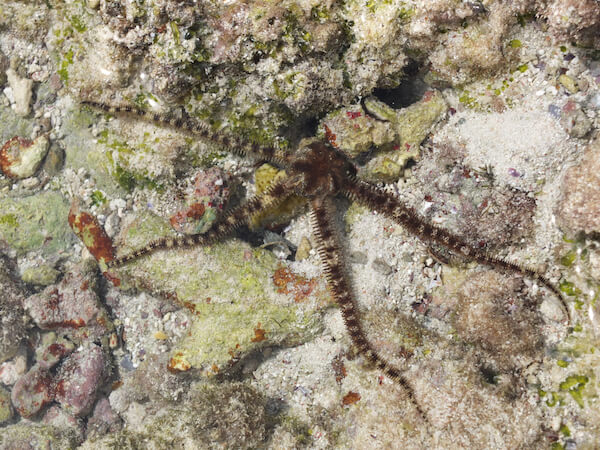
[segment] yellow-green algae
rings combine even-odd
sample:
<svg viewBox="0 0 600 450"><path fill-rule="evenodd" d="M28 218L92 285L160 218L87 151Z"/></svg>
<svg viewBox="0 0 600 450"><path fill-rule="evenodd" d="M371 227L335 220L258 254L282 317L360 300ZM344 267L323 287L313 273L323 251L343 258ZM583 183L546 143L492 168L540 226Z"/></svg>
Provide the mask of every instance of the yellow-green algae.
<svg viewBox="0 0 600 450"><path fill-rule="evenodd" d="M278 297L272 278L280 263L271 252L260 248L255 249L245 242L231 239L213 245L200 248L160 251L130 263L118 270L118 275L124 286L133 285L151 291L176 295L177 301L191 311L192 323L189 334L172 349L172 354L196 368L212 368L215 364L219 370L232 360L232 354L241 355L267 344L283 344L290 345L304 342L320 330L320 317L315 307L295 303L292 299ZM140 247L155 238L174 234L164 220L150 213L146 213L139 216L122 234L127 250ZM256 329L264 330L265 341L256 338Z"/></svg>
<svg viewBox="0 0 600 450"><path fill-rule="evenodd" d="M47 286L54 283L58 278L60 276L60 272L49 265L46 264L36 265L36 266L27 268L23 271L21 276L22 280L28 283L44 286Z"/></svg>
<svg viewBox="0 0 600 450"><path fill-rule="evenodd" d="M286 223L297 214L306 204L306 200L293 194L280 205L276 207L268 209L262 213L254 216L251 224L253 227L269 225ZM255 171L255 183L257 194L263 194L274 182L282 180L286 178L286 172L268 164L264 164Z"/></svg>

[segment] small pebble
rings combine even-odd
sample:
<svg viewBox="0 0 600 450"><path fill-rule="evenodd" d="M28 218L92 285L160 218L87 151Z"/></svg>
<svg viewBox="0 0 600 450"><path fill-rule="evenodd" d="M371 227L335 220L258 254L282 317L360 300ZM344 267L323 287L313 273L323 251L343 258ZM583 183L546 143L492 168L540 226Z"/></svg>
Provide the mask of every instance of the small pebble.
<svg viewBox="0 0 600 450"><path fill-rule="evenodd" d="M561 85L568 91L572 94L578 93L579 89L577 83L574 79L567 75L564 74L559 76L558 80Z"/></svg>
<svg viewBox="0 0 600 450"><path fill-rule="evenodd" d="M309 240L304 236L303 235L297 249L295 258L297 261L301 261L305 259L310 255L310 251L312 247Z"/></svg>
<svg viewBox="0 0 600 450"><path fill-rule="evenodd" d="M383 275L390 275L393 271L392 267L386 263L383 259L379 258L376 258L372 263L371 265L374 270L379 273Z"/></svg>

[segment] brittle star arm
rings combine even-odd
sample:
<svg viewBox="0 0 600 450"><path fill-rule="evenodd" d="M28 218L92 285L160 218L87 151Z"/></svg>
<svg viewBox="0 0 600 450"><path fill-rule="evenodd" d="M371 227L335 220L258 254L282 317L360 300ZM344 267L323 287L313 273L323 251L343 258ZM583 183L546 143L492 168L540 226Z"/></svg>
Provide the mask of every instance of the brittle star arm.
<svg viewBox="0 0 600 450"><path fill-rule="evenodd" d="M317 242L319 256L322 263L328 287L334 299L340 308L344 322L353 343L359 353L381 370L387 376L401 385L406 391L410 399L417 409L421 416L426 417L415 398L414 390L400 369L395 367L382 358L367 339L361 325L359 312L351 292L351 288L343 261L342 253L333 218L333 205L330 197L320 197L312 200L310 204L310 216L314 235Z"/></svg>
<svg viewBox="0 0 600 450"><path fill-rule="evenodd" d="M212 227L204 233L177 237L164 237L153 241L141 248L107 262L107 267L112 268L120 266L130 261L134 260L161 249L167 249L209 245L213 244L230 235L241 226L249 224L255 216L269 209L276 207L288 198L298 182L294 177L284 179L270 186L263 194L254 196L215 222Z"/></svg>
<svg viewBox="0 0 600 450"><path fill-rule="evenodd" d="M247 141L236 136L229 136L212 131L210 125L203 121L191 118L185 114L181 117L176 117L170 114L163 114L148 112L132 106L115 106L88 100L83 100L81 103L106 112L110 114L125 114L136 115L149 121L162 125L185 131L217 144L230 153L272 163L279 166L284 165L288 158L287 153L279 148L259 145L258 143Z"/></svg>
<svg viewBox="0 0 600 450"><path fill-rule="evenodd" d="M494 255L484 250L477 249L469 245L457 235L434 225L422 218L410 207L393 195L374 185L363 180L353 179L346 184L343 194L351 200L359 202L388 217L400 224L423 241L437 243L462 256L480 263L503 269L526 276L538 282L554 293L561 303L567 317L567 324L571 322L569 309L558 287L547 278L534 269L505 259Z"/></svg>

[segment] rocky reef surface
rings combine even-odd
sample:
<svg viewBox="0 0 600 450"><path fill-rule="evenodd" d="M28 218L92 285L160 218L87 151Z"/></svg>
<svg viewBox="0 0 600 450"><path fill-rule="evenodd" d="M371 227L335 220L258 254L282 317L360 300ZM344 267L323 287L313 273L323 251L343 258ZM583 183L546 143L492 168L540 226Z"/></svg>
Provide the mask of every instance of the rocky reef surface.
<svg viewBox="0 0 600 450"><path fill-rule="evenodd" d="M136 0L2 1L0 8L0 448L593 448L600 439L600 360L600 3L596 0L282 0L284 1ZM570 322L555 295L529 279L455 257L445 249L419 241L402 227L356 204L336 199L347 264L367 335L384 357L403 369L423 416L402 389L354 353L340 313L327 291L303 201L296 196L259 217L233 237L209 247L160 251L107 272L106 262L161 237L205 232L222 213L286 174L280 168L231 155L228 150L189 133L133 116L108 114L85 105L86 100L202 121L214 132L292 152L311 139L321 139L356 160L360 177L386 185L424 218L463 237L470 244L537 269L558 286L569 306Z"/></svg>

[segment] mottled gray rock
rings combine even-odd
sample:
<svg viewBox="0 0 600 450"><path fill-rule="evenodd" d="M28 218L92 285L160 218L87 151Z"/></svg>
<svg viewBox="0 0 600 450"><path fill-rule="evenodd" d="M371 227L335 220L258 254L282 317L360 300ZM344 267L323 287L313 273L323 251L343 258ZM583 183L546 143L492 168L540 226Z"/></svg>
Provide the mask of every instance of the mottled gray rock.
<svg viewBox="0 0 600 450"><path fill-rule="evenodd" d="M14 385L20 377L26 373L28 367L27 360L27 351L23 343L19 348L16 355L10 360L0 364L0 383L10 386Z"/></svg>

